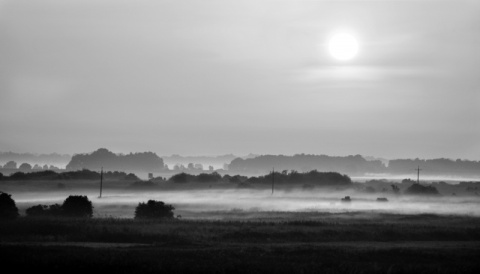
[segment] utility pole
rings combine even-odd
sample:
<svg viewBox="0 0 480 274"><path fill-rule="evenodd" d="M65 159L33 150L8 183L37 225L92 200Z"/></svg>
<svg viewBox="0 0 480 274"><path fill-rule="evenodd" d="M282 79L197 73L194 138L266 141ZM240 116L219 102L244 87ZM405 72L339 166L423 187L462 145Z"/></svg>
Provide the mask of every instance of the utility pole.
<svg viewBox="0 0 480 274"><path fill-rule="evenodd" d="M274 172L275 172L273 167L272 176L272 196L274 193L274 182L275 184L274 177Z"/></svg>
<svg viewBox="0 0 480 274"><path fill-rule="evenodd" d="M103 167L101 168L100 185L100 194L99 198L102 198L102 194L103 182Z"/></svg>
<svg viewBox="0 0 480 274"><path fill-rule="evenodd" d="M419 176L421 168L420 170L419 165L417 169L416 168L417 172L417 184L419 184Z"/></svg>

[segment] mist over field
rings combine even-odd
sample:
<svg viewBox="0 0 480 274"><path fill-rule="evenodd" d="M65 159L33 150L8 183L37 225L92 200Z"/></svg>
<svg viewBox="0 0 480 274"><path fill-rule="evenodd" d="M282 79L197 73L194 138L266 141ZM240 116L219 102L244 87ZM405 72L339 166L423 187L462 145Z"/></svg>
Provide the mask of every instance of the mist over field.
<svg viewBox="0 0 480 274"><path fill-rule="evenodd" d="M98 198L98 191L90 190L59 191L51 192L12 192L13 196L21 212L32 205L61 203L69 195L87 195L94 205L94 217L105 217L133 218L135 208L139 202L145 202L149 200L160 200L175 206L175 214L187 219L243 219L256 218L275 219L279 217L274 213L289 213L287 218L305 218L305 213L312 213L306 217L315 219L316 213L335 213L364 211L371 213L412 214L432 214L480 216L480 200L477 196L469 197L426 197L385 195L381 193L374 194L360 193L353 190L337 191L317 189L308 191L300 190L292 190L288 191L278 190L272 195L271 190L233 189L192 189L188 190L134 191L115 190L104 193L102 198ZM351 196L352 202L340 202L344 196ZM379 197L386 197L389 202L379 202L375 200Z"/></svg>

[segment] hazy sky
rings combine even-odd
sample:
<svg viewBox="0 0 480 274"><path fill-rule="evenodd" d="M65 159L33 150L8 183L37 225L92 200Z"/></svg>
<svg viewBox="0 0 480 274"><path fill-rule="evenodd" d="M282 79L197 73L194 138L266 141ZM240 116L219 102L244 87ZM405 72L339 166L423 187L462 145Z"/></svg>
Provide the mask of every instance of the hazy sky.
<svg viewBox="0 0 480 274"><path fill-rule="evenodd" d="M312 1L246 0L96 1L77 0L39 1L0 0L0 151L69 153L89 152L103 146L118 152L153 151L161 155L176 153L190 155L235 153L284 154L305 153L339 155L361 154L391 158L410 157L430 158L437 157L480 159L480 1ZM327 51L328 38L341 30L356 37L360 46L358 55L350 61L336 61Z"/></svg>

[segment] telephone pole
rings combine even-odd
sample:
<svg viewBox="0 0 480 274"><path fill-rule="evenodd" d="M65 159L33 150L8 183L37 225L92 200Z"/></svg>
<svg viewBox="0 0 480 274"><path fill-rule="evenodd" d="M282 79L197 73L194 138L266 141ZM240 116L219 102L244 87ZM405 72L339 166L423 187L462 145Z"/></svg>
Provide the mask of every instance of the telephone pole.
<svg viewBox="0 0 480 274"><path fill-rule="evenodd" d="M423 170L419 168L419 165L417 169L414 170L417 170L417 184L419 184L419 178L420 170Z"/></svg>
<svg viewBox="0 0 480 274"><path fill-rule="evenodd" d="M274 172L275 172L273 167L272 176L272 196L274 193L274 182L275 184L274 177Z"/></svg>
<svg viewBox="0 0 480 274"><path fill-rule="evenodd" d="M99 198L102 198L102 194L103 182L103 167L101 168L100 185L100 193Z"/></svg>

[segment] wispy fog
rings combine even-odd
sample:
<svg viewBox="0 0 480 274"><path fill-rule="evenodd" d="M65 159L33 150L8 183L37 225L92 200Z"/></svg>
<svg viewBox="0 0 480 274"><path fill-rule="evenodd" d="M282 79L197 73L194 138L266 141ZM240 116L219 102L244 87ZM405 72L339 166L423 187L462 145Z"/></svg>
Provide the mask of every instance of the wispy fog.
<svg viewBox="0 0 480 274"><path fill-rule="evenodd" d="M18 193L12 192L14 198L22 214L26 208L40 203L45 204L61 203L69 195L87 195L94 205L94 213L96 217L109 217L130 218L134 217L134 210L139 202L145 202L150 199L163 201L174 205L176 215L180 215L185 219L228 219L240 212L243 219L251 213L257 217L262 216L261 211L288 212L328 212L333 213L359 211L370 211L386 213L417 214L443 214L480 216L480 197L439 197L433 198L410 196L397 196L391 195L357 193L353 190L329 192L323 190L299 191L276 191L273 196L270 190L232 189L228 190L184 190L128 192L124 191L109 191L104 193L104 197L98 199L98 193L90 190L61 192ZM352 202L340 202L344 196L351 196ZM377 197L386 197L389 202L376 202ZM273 218L271 214L265 214L265 218Z"/></svg>

